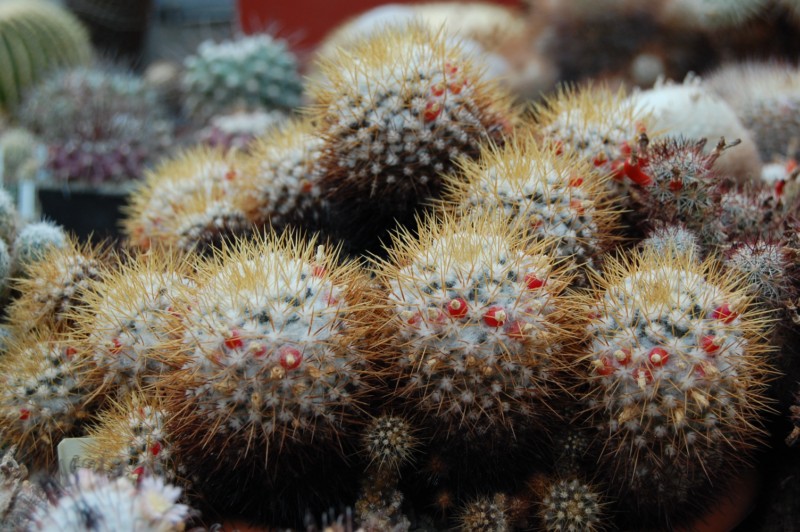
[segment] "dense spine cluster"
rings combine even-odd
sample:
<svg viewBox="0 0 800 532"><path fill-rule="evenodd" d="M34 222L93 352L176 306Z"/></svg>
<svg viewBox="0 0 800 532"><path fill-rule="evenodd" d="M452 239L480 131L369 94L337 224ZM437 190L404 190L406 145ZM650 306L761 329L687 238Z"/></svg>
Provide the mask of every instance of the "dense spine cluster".
<svg viewBox="0 0 800 532"><path fill-rule="evenodd" d="M595 487L576 478L566 478L549 482L544 491L539 507L539 515L544 529L548 532L594 532L605 528L603 520L603 507L601 495Z"/></svg>

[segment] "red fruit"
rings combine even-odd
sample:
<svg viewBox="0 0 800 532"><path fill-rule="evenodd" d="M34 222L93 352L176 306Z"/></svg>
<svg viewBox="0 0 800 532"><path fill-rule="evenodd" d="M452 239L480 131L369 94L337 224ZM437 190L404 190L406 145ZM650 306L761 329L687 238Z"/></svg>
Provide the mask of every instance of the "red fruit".
<svg viewBox="0 0 800 532"><path fill-rule="evenodd" d="M447 310L450 316L457 318L462 318L467 315L469 308L467 303L465 299L461 298L456 298L447 303Z"/></svg>
<svg viewBox="0 0 800 532"><path fill-rule="evenodd" d="M653 379L652 373L649 369L645 368L639 368L634 371L633 376L638 382L642 379L647 383L652 383Z"/></svg>
<svg viewBox="0 0 800 532"><path fill-rule="evenodd" d="M224 343L227 348L232 350L240 348L243 346L243 342L239 334L238 330L233 329L230 336L224 340Z"/></svg>
<svg viewBox="0 0 800 532"><path fill-rule="evenodd" d="M668 187L672 192L676 192L680 191L683 187L683 183L681 179L674 179L669 182Z"/></svg>
<svg viewBox="0 0 800 532"><path fill-rule="evenodd" d="M615 368L610 358L606 357L602 357L595 365L595 372L600 375L604 376L608 376L614 373Z"/></svg>
<svg viewBox="0 0 800 532"><path fill-rule="evenodd" d="M65 357L68 359L72 358L77 352L77 350L73 347L70 346L65 349Z"/></svg>
<svg viewBox="0 0 800 532"><path fill-rule="evenodd" d="M150 449L152 455L154 456L158 456L162 449L162 446L160 442L156 442L154 443L153 443Z"/></svg>
<svg viewBox="0 0 800 532"><path fill-rule="evenodd" d="M778 181L777 181L775 185L775 194L777 197L781 197L783 195L785 187L786 181L782 179Z"/></svg>
<svg viewBox="0 0 800 532"><path fill-rule="evenodd" d="M530 325L519 321L515 321L508 324L506 328L506 334L511 338L518 341L523 341L527 336L526 329L531 327Z"/></svg>
<svg viewBox="0 0 800 532"><path fill-rule="evenodd" d="M546 280L538 278L535 274L527 274L524 279L526 284L527 288L531 290L535 290L541 288L546 284Z"/></svg>
<svg viewBox="0 0 800 532"><path fill-rule="evenodd" d="M421 316L419 312L413 314L406 322L410 325L414 325L418 324L421 320Z"/></svg>
<svg viewBox="0 0 800 532"><path fill-rule="evenodd" d="M296 347L285 345L279 349L279 362L282 367L287 370L293 370L300 366L302 359L302 354Z"/></svg>
<svg viewBox="0 0 800 532"><path fill-rule="evenodd" d="M436 83L438 84L432 86L431 88L431 92L433 95L438 97L443 95L445 91L445 85L442 83Z"/></svg>
<svg viewBox="0 0 800 532"><path fill-rule="evenodd" d="M139 466L132 471L132 474L137 477L137 478L142 476L144 473L144 468L143 466Z"/></svg>
<svg viewBox="0 0 800 532"><path fill-rule="evenodd" d="M711 315L712 319L716 319L720 320L724 323L730 323L735 320L738 316L738 314L732 311L728 303L724 303L713 310Z"/></svg>
<svg viewBox="0 0 800 532"><path fill-rule="evenodd" d="M109 348L110 353L115 355L120 353L122 351L123 347L123 346L119 339L113 337L112 341L113 347Z"/></svg>
<svg viewBox="0 0 800 532"><path fill-rule="evenodd" d="M718 340L715 336L711 335L706 335L700 339L700 345L703 350L710 355L714 354L719 350L721 346L718 342Z"/></svg>
<svg viewBox="0 0 800 532"><path fill-rule="evenodd" d="M426 122L430 122L435 120L441 113L442 109L442 105L438 102L428 102L423 113L423 117Z"/></svg>
<svg viewBox="0 0 800 532"><path fill-rule="evenodd" d="M650 363L655 366L662 366L666 364L669 359L669 353L662 348L656 347L651 350L648 356Z"/></svg>
<svg viewBox="0 0 800 532"><path fill-rule="evenodd" d="M625 160L623 164L623 171L625 175L635 183L641 186L651 185L653 182L653 178L644 172L640 166L640 164L631 164L630 160Z"/></svg>
<svg viewBox="0 0 800 532"><path fill-rule="evenodd" d="M594 157L592 163L593 161L594 166L598 167L601 166L607 162L607 158L604 152L600 152Z"/></svg>
<svg viewBox="0 0 800 532"><path fill-rule="evenodd" d="M570 200L570 207L575 210L578 214L582 214L585 212L584 205L582 201L577 199L574 199Z"/></svg>
<svg viewBox="0 0 800 532"><path fill-rule="evenodd" d="M499 327L503 325L507 319L507 313L502 307L498 306L494 306L489 308L483 316L483 320L485 324L491 327Z"/></svg>
<svg viewBox="0 0 800 532"><path fill-rule="evenodd" d="M625 177L625 170L623 161L618 160L614 160L611 165L612 178L617 181L623 181Z"/></svg>
<svg viewBox="0 0 800 532"><path fill-rule="evenodd" d="M226 172L225 177L226 180L231 181L236 178L236 171L234 170L228 170L230 171Z"/></svg>
<svg viewBox="0 0 800 532"><path fill-rule="evenodd" d="M253 352L253 356L257 358L263 357L267 353L267 349L266 346L262 345L258 345L254 350Z"/></svg>
<svg viewBox="0 0 800 532"><path fill-rule="evenodd" d="M632 149L630 145L627 141L624 141L620 143L619 148L620 152L623 156L628 157L632 153Z"/></svg>
<svg viewBox="0 0 800 532"><path fill-rule="evenodd" d="M624 348L622 349L617 349L613 354L615 360L621 365L627 365L631 360L631 353L629 349Z"/></svg>
<svg viewBox="0 0 800 532"><path fill-rule="evenodd" d="M583 184L584 181L582 177L578 176L574 176L570 178L569 182L569 186L572 187L577 187Z"/></svg>
<svg viewBox="0 0 800 532"><path fill-rule="evenodd" d="M22 408L19 412L20 412L19 419L24 421L30 418L30 414L31 414L30 410Z"/></svg>
<svg viewBox="0 0 800 532"><path fill-rule="evenodd" d="M448 62L446 63L445 64L445 72L448 74L454 74L458 72L458 66Z"/></svg>
<svg viewBox="0 0 800 532"><path fill-rule="evenodd" d="M460 93L465 83L463 82L459 83L453 82L455 83L450 83L448 88L451 93L456 95Z"/></svg>

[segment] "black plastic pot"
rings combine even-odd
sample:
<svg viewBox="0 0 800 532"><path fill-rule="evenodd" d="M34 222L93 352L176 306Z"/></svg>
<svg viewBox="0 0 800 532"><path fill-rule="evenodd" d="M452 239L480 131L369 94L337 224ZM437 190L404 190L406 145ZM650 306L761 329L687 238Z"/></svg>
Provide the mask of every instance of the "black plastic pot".
<svg viewBox="0 0 800 532"><path fill-rule="evenodd" d="M130 187L109 187L97 188L85 186L38 186L37 192L42 218L54 221L76 235L80 241L90 240L97 242L109 239L117 240L120 236L121 209L126 203Z"/></svg>

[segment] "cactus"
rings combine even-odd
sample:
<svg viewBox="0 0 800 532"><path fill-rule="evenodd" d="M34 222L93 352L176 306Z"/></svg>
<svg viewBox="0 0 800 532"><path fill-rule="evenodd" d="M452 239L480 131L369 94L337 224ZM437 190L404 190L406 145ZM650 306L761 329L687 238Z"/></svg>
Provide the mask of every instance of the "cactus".
<svg viewBox="0 0 800 532"><path fill-rule="evenodd" d="M243 205L248 219L258 227L269 225L279 232L292 224L309 231L319 228L327 203L322 196L319 182L322 176L319 166L319 159L321 155L322 141L313 135L314 128L307 120L287 123L255 142L252 147L251 156L243 168L243 185L237 189L237 203Z"/></svg>
<svg viewBox="0 0 800 532"><path fill-rule="evenodd" d="M668 21L681 27L685 27L696 30L716 30L740 26L747 20L755 15L764 8L769 0L665 0L662 15Z"/></svg>
<svg viewBox="0 0 800 532"><path fill-rule="evenodd" d="M102 277L91 283L90 290L85 291L80 298L80 306L74 314L76 347L87 354L91 377L97 388L122 395L132 389L149 390L158 378L180 367L183 361L177 351L177 343L181 337L180 308L174 301L185 285L192 285L191 260L155 250L147 254L131 257L116 268L104 271Z"/></svg>
<svg viewBox="0 0 800 532"><path fill-rule="evenodd" d="M460 509L458 517L459 529L465 532L510 532L514 528L508 514L508 496L504 494L498 494L491 497L487 496L482 496L468 502Z"/></svg>
<svg viewBox="0 0 800 532"><path fill-rule="evenodd" d="M777 239L781 237L783 223L786 219L786 207L791 212L792 208L781 201L779 196L769 189L758 184L754 184L746 187L732 188L722 194L719 201L720 205L719 217L727 241L731 244L742 241L750 241L761 238L772 239Z"/></svg>
<svg viewBox="0 0 800 532"><path fill-rule="evenodd" d="M546 251L560 258L572 257L578 264L589 263L613 243L613 232L619 225L617 213L607 191L607 175L595 175L588 162L580 160L576 154L571 155L552 148L542 148L531 137L516 139L501 147L484 147L479 161L465 161L460 164L463 177L455 175L447 176L445 203L455 205L456 212L471 213L499 211L513 223L520 223L531 240L545 240L556 246Z"/></svg>
<svg viewBox="0 0 800 532"><path fill-rule="evenodd" d="M342 215L332 218L336 222L357 229L362 224L378 227L408 218L420 201L437 196L442 188L441 175L453 171L457 157L476 157L480 142L492 140L500 143L516 119L507 96L482 74L480 67L442 32L433 32L417 23L406 27L394 27L341 53L321 66L326 76L310 90L318 103L312 115L325 142L321 164L323 168L322 190L343 209Z"/></svg>
<svg viewBox="0 0 800 532"><path fill-rule="evenodd" d="M135 484L125 477L111 478L83 469L78 471L55 501L36 509L32 517L33 529L45 532L56 532L66 530L113 530L121 532L134 532L145 530L164 532L183 530L191 514L190 507L177 502L181 494L181 489L168 484L158 477L145 477Z"/></svg>
<svg viewBox="0 0 800 532"><path fill-rule="evenodd" d="M412 414L433 424L437 433L446 439L466 439L476 444L495 432L507 438L524 427L539 426L551 411L547 405L557 386L563 346L570 341L572 332L562 313L563 291L570 280L556 260L544 252L553 245L546 241L528 245L501 217L486 216L457 223L448 216L441 225L431 218L425 219L417 239L403 230L394 239L389 259L377 262L375 270L386 293L384 306L389 317L376 313L370 325L388 339L386 347L387 374L397 379L396 394L404 399Z"/></svg>
<svg viewBox="0 0 800 532"><path fill-rule="evenodd" d="M640 244L640 248L651 248L656 254L674 253L681 255L690 254L697 257L701 257L702 253L699 240L695 234L684 226L680 224L671 225L669 224L657 224L656 227L649 232L647 237Z"/></svg>
<svg viewBox="0 0 800 532"><path fill-rule="evenodd" d="M15 458L16 448L14 446L5 450L0 463L0 520L6 530L27 530L30 524L31 510L46 503L45 494L38 484L30 481L28 477L28 470L26 466L17 462Z"/></svg>
<svg viewBox="0 0 800 532"><path fill-rule="evenodd" d="M302 242L290 233L279 237L271 235L224 245L219 253L199 266L198 288L185 290L182 299L192 302L183 315L184 331L180 348L187 361L181 370L166 377L162 386L170 394L169 411L184 413L174 420L175 427L170 429L187 454L199 459L213 452L217 458L210 471L226 473L228 468L268 468L267 475L271 480L289 458L313 442L317 453L338 448L335 442L343 436L343 428L357 419L357 404L370 388L364 380L366 354L354 350L353 342L363 334L362 318L368 307L366 280L353 263L337 265L337 253Z"/></svg>
<svg viewBox="0 0 800 532"><path fill-rule="evenodd" d="M0 293L4 292L11 271L12 265L11 255L10 255L7 244L0 238Z"/></svg>
<svg viewBox="0 0 800 532"><path fill-rule="evenodd" d="M19 220L14 200L6 189L0 187L0 239L9 244L14 242L19 224Z"/></svg>
<svg viewBox="0 0 800 532"><path fill-rule="evenodd" d="M800 71L795 67L773 63L762 63L750 62L723 67L706 78L706 84L726 100L736 112L743 125L752 133L762 159L767 162L781 157L800 158L800 121L797 117L800 112L800 99L797 95L800 84Z"/></svg>
<svg viewBox="0 0 800 532"><path fill-rule="evenodd" d="M128 245L135 249L147 250L151 248L176 248L184 251L203 250L218 243L225 238L246 232L251 226L244 212L244 207L237 202L238 192L244 185L242 181L242 155L203 148L191 148L164 162L156 169L147 173L145 181L131 196L122 229L129 239Z"/></svg>
<svg viewBox="0 0 800 532"><path fill-rule="evenodd" d="M381 471L397 472L402 467L412 462L413 456L419 444L419 440L408 421L402 417L386 415L374 418L364 431L364 441L363 445L371 467Z"/></svg>
<svg viewBox="0 0 800 532"><path fill-rule="evenodd" d="M31 160L35 160L38 156L37 152L39 148L40 144L38 140L30 131L20 128L13 128L8 130L0 136L0 151L2 155L3 166L2 170L4 182L8 183L17 181L20 177L24 177L21 172L25 167L25 163Z"/></svg>
<svg viewBox="0 0 800 532"><path fill-rule="evenodd" d="M741 277L746 285L746 290L755 298L757 302L769 308L779 308L784 305L795 296L795 292L790 273L792 266L792 257L787 249L778 244L761 241L751 243L744 243L737 246L731 251L725 261L725 266Z"/></svg>
<svg viewBox="0 0 800 532"><path fill-rule="evenodd" d="M542 475L537 475L528 485L538 501L537 513L543 530L550 532L595 532L606 528L603 498L597 487L574 476L548 478Z"/></svg>
<svg viewBox="0 0 800 532"><path fill-rule="evenodd" d="M97 424L87 432L92 439L87 450L87 458L100 466L101 470L110 472L136 479L158 476L171 482L175 481L178 469L173 450L173 445L166 430L166 412L157 399L147 398L140 394L133 394L101 413Z"/></svg>
<svg viewBox="0 0 800 532"><path fill-rule="evenodd" d="M252 112L239 112L215 116L210 121L209 125L201 130L197 135L199 142L214 148L219 148L225 151L233 149L239 151L247 152L252 141L263 136L273 129L278 127L288 119L285 113L278 111L254 111Z"/></svg>
<svg viewBox="0 0 800 532"><path fill-rule="evenodd" d="M670 522L689 516L711 478L722 484L734 465L747 460L748 451L761 439L760 417L768 401L765 392L772 370L765 361L767 317L755 307L736 280L737 275L723 273L713 258L700 262L692 254L660 253L648 248L621 259L608 259L603 277L597 277L595 290L576 311L589 315L588 338L581 361L581 377L588 385L587 404L595 426L600 430L602 456L598 462L633 510L643 517Z"/></svg>
<svg viewBox="0 0 800 532"><path fill-rule="evenodd" d="M92 412L93 407L100 398L88 386L88 381L82 369L81 357L68 338L59 336L51 330L44 329L14 336L10 341L8 351L0 361L0 374L2 378L0 389L0 440L5 444L18 446L22 460L37 467L49 468L55 464L55 448L62 438L80 434L82 424Z"/></svg>
<svg viewBox="0 0 800 532"><path fill-rule="evenodd" d="M49 2L24 0L4 1L0 7L0 32L4 37L4 42L0 50L0 60L3 73L0 77L0 106L10 110L17 106L27 90L42 79L50 70L86 64L91 56L91 49L87 32L74 16L62 8Z"/></svg>
<svg viewBox="0 0 800 532"><path fill-rule="evenodd" d="M58 181L81 181L95 184L140 178L145 167L162 155L171 143L172 125L168 120L155 92L149 89L141 79L133 75L94 68L77 68L56 73L33 90L18 113L20 122L43 139L49 148L47 167Z"/></svg>
<svg viewBox="0 0 800 532"><path fill-rule="evenodd" d="M12 246L13 252L14 269L18 271L30 266L34 263L43 259L52 249L65 249L69 244L68 238L61 226L48 222L36 222L24 226L17 235Z"/></svg>
<svg viewBox="0 0 800 532"><path fill-rule="evenodd" d="M202 121L212 116L242 108L249 111L294 108L301 103L302 86L298 71L297 57L290 51L286 41L264 34L260 34L217 43L210 41L202 42L195 53L184 60L185 71L182 83L184 89L185 107L188 114Z"/></svg>
<svg viewBox="0 0 800 532"><path fill-rule="evenodd" d="M12 287L20 294L8 307L8 321L21 331L26 331L37 327L52 326L62 330L71 327L74 308L79 304L82 294L93 280L99 278L105 253L101 248L78 244L74 238L68 238L63 248L55 247L46 251L40 260L27 264L23 269L20 277L14 280Z"/></svg>

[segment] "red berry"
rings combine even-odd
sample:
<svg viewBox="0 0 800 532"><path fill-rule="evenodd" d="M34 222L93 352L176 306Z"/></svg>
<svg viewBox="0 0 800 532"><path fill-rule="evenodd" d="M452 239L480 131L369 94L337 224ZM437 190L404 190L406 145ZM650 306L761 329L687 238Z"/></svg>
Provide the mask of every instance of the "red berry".
<svg viewBox="0 0 800 532"><path fill-rule="evenodd" d="M421 322L421 315L419 312L415 312L407 321L408 325L415 325Z"/></svg>
<svg viewBox="0 0 800 532"><path fill-rule="evenodd" d="M77 351L74 347L68 346L65 350L65 356L67 359L71 359L77 352Z"/></svg>
<svg viewBox="0 0 800 532"><path fill-rule="evenodd" d="M615 360L621 365L627 365L631 360L631 353L629 349L624 348L622 349L617 349L613 354Z"/></svg>
<svg viewBox="0 0 800 532"><path fill-rule="evenodd" d="M617 181L623 181L625 177L625 170L623 161L619 160L614 160L611 165L612 178Z"/></svg>
<svg viewBox="0 0 800 532"><path fill-rule="evenodd" d="M644 172L639 164L632 164L628 159L623 164L623 171L625 175L635 183L641 186L651 185L653 182L653 178Z"/></svg>
<svg viewBox="0 0 800 532"><path fill-rule="evenodd" d="M19 419L24 421L30 418L30 414L31 414L30 410L22 408L19 412L20 412Z"/></svg>
<svg viewBox="0 0 800 532"><path fill-rule="evenodd" d="M503 325L507 319L507 313L502 307L498 306L494 306L489 308L483 316L483 320L485 324L491 327L499 327Z"/></svg>
<svg viewBox="0 0 800 532"><path fill-rule="evenodd" d="M652 373L649 369L645 368L639 368L634 371L633 375L637 382L643 379L647 383L652 383L653 379Z"/></svg>
<svg viewBox="0 0 800 532"><path fill-rule="evenodd" d="M594 157L592 163L593 161L594 166L598 167L601 166L607 162L607 158L604 152L600 152Z"/></svg>
<svg viewBox="0 0 800 532"><path fill-rule="evenodd" d="M620 143L619 148L620 152L623 156L627 157L632 153L632 149L630 145L627 141L624 141Z"/></svg>
<svg viewBox="0 0 800 532"><path fill-rule="evenodd" d="M457 318L462 318L467 315L469 308L467 303L465 299L461 298L456 298L447 303L447 310L450 316Z"/></svg>
<svg viewBox="0 0 800 532"><path fill-rule="evenodd" d="M442 105L438 102L428 102L423 113L423 117L426 122L430 122L435 120L441 113L442 109Z"/></svg>
<svg viewBox="0 0 800 532"><path fill-rule="evenodd" d="M506 334L511 338L518 341L523 341L527 336L527 330L533 327L529 324L519 321L515 321L508 324L506 328Z"/></svg>
<svg viewBox="0 0 800 532"><path fill-rule="evenodd" d="M257 344L259 345L256 345L253 351L253 356L257 358L260 358L267 354L267 347L263 345ZM253 348L252 345L251 348Z"/></svg>
<svg viewBox="0 0 800 532"><path fill-rule="evenodd" d="M703 350L710 355L714 354L719 350L721 346L718 342L718 340L715 336L711 335L706 335L700 339L700 345Z"/></svg>
<svg viewBox="0 0 800 532"><path fill-rule="evenodd" d="M437 83L431 87L431 92L433 95L438 97L443 95L445 91L445 85L442 83Z"/></svg>
<svg viewBox="0 0 800 532"><path fill-rule="evenodd" d="M152 455L154 456L158 456L162 450L162 446L160 442L156 442L154 443L153 443L150 449Z"/></svg>
<svg viewBox="0 0 800 532"><path fill-rule="evenodd" d="M578 176L574 176L570 178L569 182L569 186L572 187L577 187L583 184L584 181L582 177Z"/></svg>
<svg viewBox="0 0 800 532"><path fill-rule="evenodd" d="M236 175L236 171L234 170L229 170L225 175L225 179L229 181L235 179Z"/></svg>
<svg viewBox="0 0 800 532"><path fill-rule="evenodd" d="M143 466L139 466L132 471L132 474L138 478L144 474L144 468Z"/></svg>
<svg viewBox="0 0 800 532"><path fill-rule="evenodd" d="M672 192L676 192L680 191L683 187L683 181L680 179L673 179L668 183L668 187Z"/></svg>
<svg viewBox="0 0 800 532"><path fill-rule="evenodd" d="M614 373L615 369L611 360L607 357L602 357L595 365L595 372L600 375L604 376L608 376Z"/></svg>
<svg viewBox="0 0 800 532"><path fill-rule="evenodd" d="M110 348L110 353L115 355L120 353L123 349L123 345L122 344L118 338L113 338L112 341L113 347Z"/></svg>
<svg viewBox="0 0 800 532"><path fill-rule="evenodd" d="M456 94L456 95L460 93L464 85L464 83L458 83L454 82L449 84L449 90L452 94Z"/></svg>
<svg viewBox="0 0 800 532"><path fill-rule="evenodd" d="M662 348L656 347L651 350L648 356L650 363L655 366L663 366L668 362L669 358L669 353Z"/></svg>
<svg viewBox="0 0 800 532"><path fill-rule="evenodd" d="M781 197L783 195L786 183L787 182L784 179L778 180L775 185L775 194L777 197Z"/></svg>
<svg viewBox="0 0 800 532"><path fill-rule="evenodd" d="M279 362L282 367L287 370L293 370L300 366L302 359L302 354L296 347L285 345L279 349Z"/></svg>
<svg viewBox="0 0 800 532"><path fill-rule="evenodd" d="M699 364L698 364L694 366L694 371L697 375L698 377L703 378L706 376L706 372L703 366Z"/></svg>
<svg viewBox="0 0 800 532"><path fill-rule="evenodd" d="M526 284L527 288L531 290L535 290L541 288L546 284L546 280L538 278L535 274L527 274L524 279Z"/></svg>
<svg viewBox="0 0 800 532"><path fill-rule="evenodd" d="M720 320L724 323L730 323L735 320L738 316L738 314L732 311L728 303L724 303L713 310L711 315L712 319Z"/></svg>
<svg viewBox="0 0 800 532"><path fill-rule="evenodd" d="M240 348L243 346L243 342L239 334L238 330L233 329L230 336L224 340L224 343L227 348L232 350Z"/></svg>

